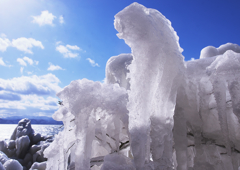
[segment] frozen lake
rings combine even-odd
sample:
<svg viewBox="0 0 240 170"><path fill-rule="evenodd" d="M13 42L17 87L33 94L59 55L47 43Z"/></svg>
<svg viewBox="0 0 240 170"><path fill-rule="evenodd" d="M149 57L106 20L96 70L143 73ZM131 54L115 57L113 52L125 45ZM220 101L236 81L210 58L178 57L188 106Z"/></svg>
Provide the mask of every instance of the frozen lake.
<svg viewBox="0 0 240 170"><path fill-rule="evenodd" d="M39 125L33 124L31 125L35 132L35 133L39 133L44 136L48 136L57 134L57 133L63 129L64 128L59 128L63 125ZM14 130L17 126L17 124L0 124L0 140L9 139L10 139L11 136Z"/></svg>

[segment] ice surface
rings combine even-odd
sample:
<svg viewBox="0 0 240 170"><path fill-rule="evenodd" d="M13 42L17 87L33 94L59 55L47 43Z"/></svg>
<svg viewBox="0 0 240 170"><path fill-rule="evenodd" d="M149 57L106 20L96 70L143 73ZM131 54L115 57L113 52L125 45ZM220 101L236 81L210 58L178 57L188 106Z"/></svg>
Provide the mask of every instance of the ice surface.
<svg viewBox="0 0 240 170"><path fill-rule="evenodd" d="M170 21L165 18L161 13L156 10L147 8L137 3L133 3L120 12L115 17L114 25L118 32L118 37L125 40L125 42L132 48L133 59L132 63L129 67L130 72L128 75L130 79L130 87L128 108L129 112L129 127L131 142L132 154L133 152L135 167L138 169L144 169L144 166L150 162L150 156L152 156L154 163L154 168L157 169L164 165L166 169L171 168L173 163L172 156L172 147L173 143L172 137L173 119L175 104L177 90L180 84L184 69L183 58L181 54L182 50L179 45L178 41L178 37L172 27Z"/></svg>
<svg viewBox="0 0 240 170"><path fill-rule="evenodd" d="M64 131L56 136L54 141L50 147L46 149L44 153L45 157L49 158L47 162L47 169L55 169L57 166L60 169L66 169L68 164L68 159L71 152L71 160L78 160L75 164L75 169L85 170L90 168L90 159L92 154L92 145L95 135L101 144L101 147L107 147L111 153L118 150L120 129L121 125L120 121L123 122L128 112L126 108L127 99L126 90L117 84L105 84L99 82L95 82L85 79L71 82L71 84L58 93L58 97L62 99L64 105L52 116L57 120L62 120L64 123ZM59 164L56 165L55 159L59 159ZM110 133L106 134L108 130Z"/></svg>
<svg viewBox="0 0 240 170"><path fill-rule="evenodd" d="M129 90L130 87L129 80L127 77L127 73L129 72L128 67L131 63L133 58L132 54L121 54L118 56L114 56L110 58L107 62L106 67L106 82L110 84L118 83L121 87L125 87L124 88Z"/></svg>
<svg viewBox="0 0 240 170"><path fill-rule="evenodd" d="M204 48L201 50L200 59L205 58L207 58L223 54L227 51L229 50L233 51L237 53L240 53L240 46L236 44L228 43L226 44L219 46L221 47L216 48L212 46L208 46Z"/></svg>

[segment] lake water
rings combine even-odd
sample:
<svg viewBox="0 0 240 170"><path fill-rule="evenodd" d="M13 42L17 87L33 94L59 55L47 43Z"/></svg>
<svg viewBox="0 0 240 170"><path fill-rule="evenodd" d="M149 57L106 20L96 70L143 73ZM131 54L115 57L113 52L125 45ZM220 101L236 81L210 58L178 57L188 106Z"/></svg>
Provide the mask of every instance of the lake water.
<svg viewBox="0 0 240 170"><path fill-rule="evenodd" d="M56 134L64 128L61 128L62 125L37 125L33 124L31 125L35 132L35 133L39 133L44 136L51 136ZM13 132L17 126L17 124L0 124L0 140L10 139L11 136Z"/></svg>

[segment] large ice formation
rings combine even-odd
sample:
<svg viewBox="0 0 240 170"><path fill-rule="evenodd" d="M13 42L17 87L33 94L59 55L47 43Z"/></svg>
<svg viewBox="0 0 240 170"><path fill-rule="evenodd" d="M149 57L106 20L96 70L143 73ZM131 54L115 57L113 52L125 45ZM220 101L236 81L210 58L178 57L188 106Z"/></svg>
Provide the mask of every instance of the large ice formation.
<svg viewBox="0 0 240 170"><path fill-rule="evenodd" d="M122 39L131 47L132 53L111 57L108 61L106 67L106 78L104 83L96 82L85 79L74 81L56 95L63 101L58 111L53 115L53 119L64 122L64 130L56 136L54 141L44 152L44 156L48 158L45 169L52 170L56 169L67 170L146 170L237 170L240 166L240 47L236 44L227 43L217 48L210 45L201 51L200 59L192 61L185 61L178 41L179 39L169 20L156 10L147 8L137 3L133 3L118 13L115 17L114 26L118 32L117 36Z"/></svg>

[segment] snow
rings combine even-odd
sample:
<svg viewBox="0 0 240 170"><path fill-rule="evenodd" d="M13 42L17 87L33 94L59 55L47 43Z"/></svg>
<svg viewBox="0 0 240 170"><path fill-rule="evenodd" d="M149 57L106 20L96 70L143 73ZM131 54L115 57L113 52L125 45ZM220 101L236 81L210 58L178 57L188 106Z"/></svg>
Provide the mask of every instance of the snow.
<svg viewBox="0 0 240 170"><path fill-rule="evenodd" d="M200 59L205 58L211 57L224 54L225 52L229 50L233 51L237 53L240 53L240 46L236 44L228 43L221 45L220 47L216 48L212 46L208 46L204 48L201 50Z"/></svg>

